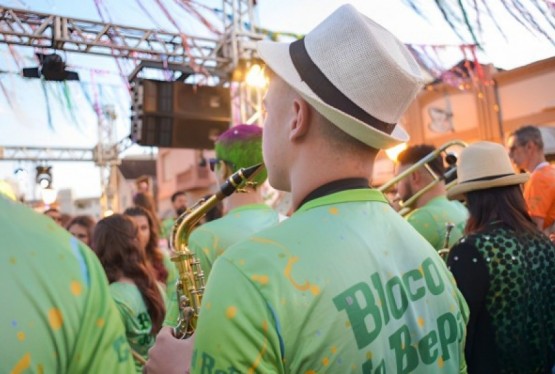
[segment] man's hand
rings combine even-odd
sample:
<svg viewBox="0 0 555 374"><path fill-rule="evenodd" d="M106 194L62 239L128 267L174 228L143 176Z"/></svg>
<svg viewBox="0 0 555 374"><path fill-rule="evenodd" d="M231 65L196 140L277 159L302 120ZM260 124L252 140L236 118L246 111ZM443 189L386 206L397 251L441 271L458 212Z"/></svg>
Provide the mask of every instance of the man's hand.
<svg viewBox="0 0 555 374"><path fill-rule="evenodd" d="M178 374L189 373L194 345L194 334L191 338L182 340L174 337L170 327L163 327L157 336L155 345L149 351L149 358L144 368L144 372L150 374Z"/></svg>

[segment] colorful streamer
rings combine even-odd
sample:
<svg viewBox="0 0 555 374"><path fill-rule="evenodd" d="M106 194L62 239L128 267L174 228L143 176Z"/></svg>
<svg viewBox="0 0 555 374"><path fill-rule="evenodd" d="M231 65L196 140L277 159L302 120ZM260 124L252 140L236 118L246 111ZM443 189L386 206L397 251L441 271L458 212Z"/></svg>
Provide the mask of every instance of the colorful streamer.
<svg viewBox="0 0 555 374"><path fill-rule="evenodd" d="M40 81L41 82L41 86L45 100L46 106L48 126L51 130L55 130L52 121L51 105L50 103L46 82L42 77Z"/></svg>
<svg viewBox="0 0 555 374"><path fill-rule="evenodd" d="M464 21L465 24L475 44L481 49L480 43L479 42L474 32L474 30L471 24L462 0L458 0L459 8L462 13Z"/></svg>
<svg viewBox="0 0 555 374"><path fill-rule="evenodd" d="M11 97L4 84L0 78L0 88L6 99L6 101L8 104L10 108L10 109L15 110L15 106L14 105L12 102Z"/></svg>

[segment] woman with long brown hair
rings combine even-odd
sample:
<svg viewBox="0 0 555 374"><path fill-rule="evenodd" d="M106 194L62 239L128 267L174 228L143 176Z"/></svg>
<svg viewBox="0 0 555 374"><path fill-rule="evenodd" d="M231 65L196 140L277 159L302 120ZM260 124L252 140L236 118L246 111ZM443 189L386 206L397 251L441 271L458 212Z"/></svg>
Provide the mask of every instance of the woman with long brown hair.
<svg viewBox="0 0 555 374"><path fill-rule="evenodd" d="M148 349L154 345L155 337L161 327L165 314L165 310L163 294L153 274L149 271L146 258L138 243L136 225L129 217L119 214L115 214L99 221L95 228L92 243L92 249L97 255L106 272L110 285L110 291L117 305L126 329L126 335L132 349L145 358L147 358ZM139 372L143 369L137 364L137 369Z"/></svg>
<svg viewBox="0 0 555 374"><path fill-rule="evenodd" d="M138 239L140 248L144 251L149 266L152 270L154 275L158 282L162 284L166 291L167 300L171 300L175 295L175 284L177 280L177 270L175 266L171 261L168 253L162 250L159 246L159 235L156 227L156 223L151 213L142 207L137 206L125 209L124 214L132 219L138 227Z"/></svg>
<svg viewBox="0 0 555 374"><path fill-rule="evenodd" d="M450 251L448 264L469 307L470 315L467 332L465 354L469 373L550 373L555 361L555 261L555 246L537 227L528 213L520 185L528 180L529 174L515 174L508 156L503 146L489 142L478 142L462 150L458 165L458 184L447 193L450 198L465 198L470 215L465 230L465 235Z"/></svg>
<svg viewBox="0 0 555 374"><path fill-rule="evenodd" d="M91 245L92 236L95 225L95 221L91 216L85 215L74 216L66 225L66 229L75 237L83 242L89 246Z"/></svg>

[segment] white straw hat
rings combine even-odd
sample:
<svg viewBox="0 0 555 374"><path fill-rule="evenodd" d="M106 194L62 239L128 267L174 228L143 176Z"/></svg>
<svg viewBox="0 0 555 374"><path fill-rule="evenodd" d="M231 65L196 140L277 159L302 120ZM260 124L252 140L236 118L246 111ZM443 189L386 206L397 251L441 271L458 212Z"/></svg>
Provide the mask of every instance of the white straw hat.
<svg viewBox="0 0 555 374"><path fill-rule="evenodd" d="M529 173L515 174L509 157L504 147L500 144L486 141L482 141L470 145L463 150L457 163L457 185L448 190L448 199L461 199L465 193L477 190L521 184L526 182L530 177Z"/></svg>
<svg viewBox="0 0 555 374"><path fill-rule="evenodd" d="M405 45L386 29L360 13L352 5L343 5L303 38L290 44L264 41L258 43L258 51L260 56L271 69L294 89L321 114L345 132L364 143L376 149L384 149L409 140L409 136L397 123L421 88L424 80L421 70Z"/></svg>

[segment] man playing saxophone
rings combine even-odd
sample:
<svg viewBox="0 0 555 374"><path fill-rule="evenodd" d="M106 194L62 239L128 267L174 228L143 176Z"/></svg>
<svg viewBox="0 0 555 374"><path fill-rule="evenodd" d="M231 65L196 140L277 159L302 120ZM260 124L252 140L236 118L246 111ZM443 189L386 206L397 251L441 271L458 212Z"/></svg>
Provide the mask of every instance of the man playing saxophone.
<svg viewBox="0 0 555 374"><path fill-rule="evenodd" d="M216 260L207 284L194 341L179 341L167 335L158 341L164 357L154 372L177 373L189 370L194 373L313 373L382 372L449 373L466 371L463 353L467 308L444 264L431 246L394 211L380 192L368 187L377 151L408 140L407 134L396 124L421 87L423 79L418 66L404 45L386 30L349 5L343 5L304 38L289 44L261 42L257 49L270 70L270 85L264 101L266 111L263 140L264 159L271 185L279 190L290 191L295 211L290 218L231 247Z"/></svg>
<svg viewBox="0 0 555 374"><path fill-rule="evenodd" d="M251 182L244 188L244 192L232 194L224 200L227 212L222 218L205 223L193 230L189 238L188 247L200 262L205 280L209 276L213 263L227 248L261 230L273 226L279 222L279 216L277 212L264 203L261 191L261 185L267 180L267 174L264 170L255 176ZM233 127L221 134L215 144L215 158L209 160L210 169L216 174L218 186L222 185L231 175L240 169L262 163L262 128L255 125L245 125L241 124ZM172 327L176 325L178 309L176 305L170 305L163 325Z"/></svg>

